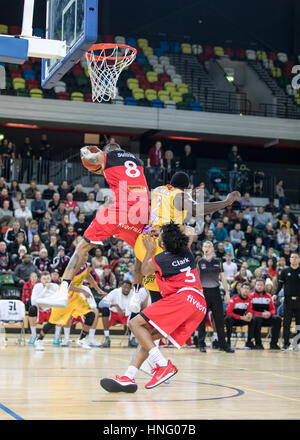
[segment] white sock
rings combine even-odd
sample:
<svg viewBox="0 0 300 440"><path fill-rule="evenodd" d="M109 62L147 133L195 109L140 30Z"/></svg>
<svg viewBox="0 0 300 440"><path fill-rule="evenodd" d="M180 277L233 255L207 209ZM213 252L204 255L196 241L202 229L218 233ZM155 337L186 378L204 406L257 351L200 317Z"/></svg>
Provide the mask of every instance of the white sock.
<svg viewBox="0 0 300 440"><path fill-rule="evenodd" d="M56 326L55 329L55 337L58 337L59 339L61 328L61 326Z"/></svg>
<svg viewBox="0 0 300 440"><path fill-rule="evenodd" d="M130 333L130 337L129 338L130 340L134 338L134 334L132 333Z"/></svg>
<svg viewBox="0 0 300 440"><path fill-rule="evenodd" d="M31 328L31 335L34 337L36 337L36 328L37 327L33 326Z"/></svg>
<svg viewBox="0 0 300 440"><path fill-rule="evenodd" d="M110 335L110 334L109 330L104 330L104 335L105 337L109 337Z"/></svg>
<svg viewBox="0 0 300 440"><path fill-rule="evenodd" d="M153 347L149 352L149 358L150 362L154 365L157 364L161 367L167 366L168 362L161 353L158 348L159 347Z"/></svg>
<svg viewBox="0 0 300 440"><path fill-rule="evenodd" d="M194 336L197 337L199 336L199 332L197 329L194 333Z"/></svg>
<svg viewBox="0 0 300 440"><path fill-rule="evenodd" d="M125 376L131 378L129 379L134 379L138 371L139 370L135 367L131 365L131 366L128 367L124 375Z"/></svg>
<svg viewBox="0 0 300 440"><path fill-rule="evenodd" d="M68 328L64 327L64 338L65 340L69 340L70 334L70 328Z"/></svg>
<svg viewBox="0 0 300 440"><path fill-rule="evenodd" d="M155 341L154 339L154 345L155 343L156 347L158 347L160 342L160 339L156 339Z"/></svg>
<svg viewBox="0 0 300 440"><path fill-rule="evenodd" d="M213 332L213 341L218 340L218 336L216 332Z"/></svg>
<svg viewBox="0 0 300 440"><path fill-rule="evenodd" d="M90 329L89 332L89 340L94 340L96 329Z"/></svg>

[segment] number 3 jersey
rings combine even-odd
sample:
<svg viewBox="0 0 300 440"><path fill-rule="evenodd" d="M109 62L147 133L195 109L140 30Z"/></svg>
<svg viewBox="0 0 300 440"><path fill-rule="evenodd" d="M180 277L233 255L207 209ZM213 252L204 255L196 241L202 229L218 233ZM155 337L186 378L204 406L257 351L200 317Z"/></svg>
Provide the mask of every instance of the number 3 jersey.
<svg viewBox="0 0 300 440"><path fill-rule="evenodd" d="M114 202L117 203L119 210L127 210L126 204L132 205L138 201L145 201L149 204L149 192L146 179L144 174L143 161L139 159L133 154L121 149L115 149L104 154L104 169L103 174L114 196Z"/></svg>
<svg viewBox="0 0 300 440"><path fill-rule="evenodd" d="M166 251L164 251L159 254L154 256L152 260L157 269L155 273L156 279L162 296L165 297L175 293L184 288L184 289L191 288L196 289L202 292L201 284L198 272L194 258L190 250L186 247L180 254L176 254Z"/></svg>

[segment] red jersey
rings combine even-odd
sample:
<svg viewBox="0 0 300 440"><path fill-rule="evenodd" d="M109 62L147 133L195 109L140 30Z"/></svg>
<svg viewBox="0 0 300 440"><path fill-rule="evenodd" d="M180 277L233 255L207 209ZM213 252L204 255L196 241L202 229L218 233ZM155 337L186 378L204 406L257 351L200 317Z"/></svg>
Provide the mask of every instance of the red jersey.
<svg viewBox="0 0 300 440"><path fill-rule="evenodd" d="M133 154L121 149L115 149L104 154L104 165L103 174L114 196L114 200L117 204L119 209L122 209L122 202L126 201L126 202L131 205L142 198L149 202L149 192L147 182L144 173L143 161L139 159Z"/></svg>
<svg viewBox="0 0 300 440"><path fill-rule="evenodd" d="M162 252L155 256L151 259L157 268L155 273L156 279L161 295L165 297L178 292L181 288L193 288L202 292L202 289L199 275L194 258L190 250L186 247L181 254L176 254L166 251Z"/></svg>
<svg viewBox="0 0 300 440"><path fill-rule="evenodd" d="M272 298L271 294L267 293L260 294L255 291L249 295L250 303L247 312L249 312L255 315L262 316L263 311L267 311L271 313L271 315L275 315L276 311Z"/></svg>
<svg viewBox="0 0 300 440"><path fill-rule="evenodd" d="M232 297L229 302L226 311L226 315L238 320L247 313L248 313L248 308L250 304L250 300L249 296L245 299L240 296L241 295L237 295L233 297Z"/></svg>

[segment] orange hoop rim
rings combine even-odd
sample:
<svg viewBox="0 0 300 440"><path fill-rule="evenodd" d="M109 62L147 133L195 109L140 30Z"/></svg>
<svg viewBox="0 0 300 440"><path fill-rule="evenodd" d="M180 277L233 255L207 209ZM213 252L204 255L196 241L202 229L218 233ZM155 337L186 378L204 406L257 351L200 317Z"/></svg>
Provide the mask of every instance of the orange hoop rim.
<svg viewBox="0 0 300 440"><path fill-rule="evenodd" d="M84 57L92 61L93 59L97 61L103 61L104 59L111 60L115 60L130 59L136 56L137 53L137 49L128 45L113 43L97 43L90 47L88 51L84 54ZM90 51L94 51L106 49L113 49L117 47L123 48L128 49L129 49L133 52L129 55L121 56L120 57L110 56L105 56L95 55L91 53L90 52Z"/></svg>

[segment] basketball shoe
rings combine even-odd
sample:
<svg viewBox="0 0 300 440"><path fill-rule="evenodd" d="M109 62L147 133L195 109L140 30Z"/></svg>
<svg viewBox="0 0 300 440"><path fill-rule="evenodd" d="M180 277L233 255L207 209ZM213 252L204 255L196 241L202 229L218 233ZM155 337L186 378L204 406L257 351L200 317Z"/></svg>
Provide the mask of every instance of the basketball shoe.
<svg viewBox="0 0 300 440"><path fill-rule="evenodd" d="M155 371L155 367L150 363L148 359L146 359L141 366L140 369L142 371L148 375L152 377L153 377L153 371ZM170 380L168 379L163 383L168 384L170 383Z"/></svg>
<svg viewBox="0 0 300 440"><path fill-rule="evenodd" d="M38 339L34 342L34 346L37 351L44 351L45 349L43 343L43 341L39 339Z"/></svg>
<svg viewBox="0 0 300 440"><path fill-rule="evenodd" d="M134 379L130 379L130 378L125 376L119 377L121 376L115 376L115 378L107 378L101 379L100 384L102 388L109 392L118 392L133 393L137 391L137 385Z"/></svg>
<svg viewBox="0 0 300 440"><path fill-rule="evenodd" d="M77 342L77 346L78 345L87 350L90 350L91 348L91 347L86 339L87 338L81 338L83 339L79 339Z"/></svg>
<svg viewBox="0 0 300 440"><path fill-rule="evenodd" d="M169 359L167 366L161 367L157 364L155 369L153 371L153 376L152 378L145 386L146 389L151 389L159 385L169 379L173 376L178 372L177 368L172 364L170 360Z"/></svg>
<svg viewBox="0 0 300 440"><path fill-rule="evenodd" d="M67 306L68 300L68 289L69 285L66 281L62 281L62 282L57 291L55 294L48 297L42 298L37 299L36 302L39 306L44 307L53 308L51 307L64 308Z"/></svg>

